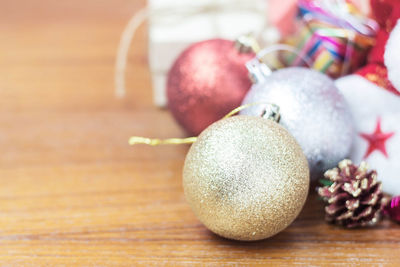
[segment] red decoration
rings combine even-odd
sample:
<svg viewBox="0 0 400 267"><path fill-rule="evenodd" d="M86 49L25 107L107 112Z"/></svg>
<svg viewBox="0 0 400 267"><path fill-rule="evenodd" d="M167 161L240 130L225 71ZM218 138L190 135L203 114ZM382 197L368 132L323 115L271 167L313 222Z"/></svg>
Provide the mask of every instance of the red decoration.
<svg viewBox="0 0 400 267"><path fill-rule="evenodd" d="M371 8L374 15L375 20L379 23L382 30L388 32L390 32L393 28L395 26L396 22L400 17L400 1L398 0L371 0Z"/></svg>
<svg viewBox="0 0 400 267"><path fill-rule="evenodd" d="M385 206L383 210L385 215L389 216L391 219L399 223L400 223L400 196L396 196L398 197L391 198L393 199Z"/></svg>
<svg viewBox="0 0 400 267"><path fill-rule="evenodd" d="M168 76L167 89L168 105L173 115L178 122L189 134L196 135L200 134L204 129L214 122L220 119L229 112L240 105L246 93L249 89L251 85L245 63L254 57L254 53L240 53L235 47L234 42L220 39L214 39L197 43L191 46L180 55L172 67Z"/></svg>
<svg viewBox="0 0 400 267"><path fill-rule="evenodd" d="M388 157L385 144L387 140L391 138L395 133L393 132L387 133L383 133L381 129L381 118L378 118L377 124L374 133L370 134L361 133L360 136L366 140L369 144L369 146L365 156L364 155L364 159L368 158L375 150L381 151L385 156L386 157Z"/></svg>
<svg viewBox="0 0 400 267"><path fill-rule="evenodd" d="M400 0L371 0L371 9L374 15L375 20L379 23L380 27L376 39L376 43L369 55L368 60L368 64L356 73L379 86L397 95L400 95L400 93L391 83L388 79L386 68L384 64L384 56L385 48L389 35L400 16Z"/></svg>
<svg viewBox="0 0 400 267"><path fill-rule="evenodd" d="M357 74L358 74L366 78L366 79L382 88L383 88L395 94L400 96L400 92L395 88L389 80L388 77L388 72L386 68L383 64L373 63L371 63L366 66L358 71Z"/></svg>

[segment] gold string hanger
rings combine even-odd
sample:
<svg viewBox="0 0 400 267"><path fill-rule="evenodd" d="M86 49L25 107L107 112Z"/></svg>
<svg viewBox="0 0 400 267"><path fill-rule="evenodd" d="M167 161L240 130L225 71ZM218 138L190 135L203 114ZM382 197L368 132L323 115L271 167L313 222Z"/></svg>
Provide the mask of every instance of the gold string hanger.
<svg viewBox="0 0 400 267"><path fill-rule="evenodd" d="M196 142L198 137L178 138L161 139L155 138L149 138L137 136L132 136L129 140L129 145L143 144L152 146L165 145L194 144L192 143ZM222 119L226 119L231 117L235 115L241 111L250 107L261 105L265 105L265 108L260 116L264 118L272 120L278 123L280 119L279 111L280 107L275 104L267 103L259 102L261 103L252 103L240 106L236 108L223 117Z"/></svg>

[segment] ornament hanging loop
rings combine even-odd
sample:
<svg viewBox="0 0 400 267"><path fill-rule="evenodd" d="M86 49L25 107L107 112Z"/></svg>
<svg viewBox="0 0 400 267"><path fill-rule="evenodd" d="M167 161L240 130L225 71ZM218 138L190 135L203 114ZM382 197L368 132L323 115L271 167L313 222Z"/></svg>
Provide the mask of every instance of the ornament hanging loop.
<svg viewBox="0 0 400 267"><path fill-rule="evenodd" d="M154 146L172 144L190 144L194 143L197 139L197 137L181 138L160 139L154 139L142 137L134 136L129 139L129 143L130 145L143 144Z"/></svg>
<svg viewBox="0 0 400 267"><path fill-rule="evenodd" d="M264 82L267 76L271 75L273 70L278 69L282 67L276 66L272 66L267 63L266 57L270 54L279 51L291 52L299 56L305 63L310 69L313 65L311 59L304 55L301 55L300 52L296 48L289 45L281 44L273 45L258 51L255 58L246 63L246 67L248 70L251 81L255 84Z"/></svg>
<svg viewBox="0 0 400 267"><path fill-rule="evenodd" d="M132 136L129 140L129 145L143 144L152 146L165 145L192 144L197 141L197 137L179 138L162 139L154 138L149 138L137 136ZM236 108L227 114L223 119L229 118L237 114L242 110L246 109L253 106L262 105L266 106L261 116L261 117L272 120L278 123L280 118L279 109L280 109L278 105L267 103L250 103Z"/></svg>

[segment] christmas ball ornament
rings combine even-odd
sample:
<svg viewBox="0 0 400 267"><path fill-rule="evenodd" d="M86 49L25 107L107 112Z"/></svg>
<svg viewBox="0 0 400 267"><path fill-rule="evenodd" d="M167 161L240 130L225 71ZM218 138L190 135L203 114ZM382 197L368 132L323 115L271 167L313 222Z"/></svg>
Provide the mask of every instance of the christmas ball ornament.
<svg viewBox="0 0 400 267"><path fill-rule="evenodd" d="M294 67L278 70L267 76L263 70L264 66L257 61L249 62L249 69L253 76L255 83L246 96L242 104L257 102L266 102L275 104L280 107L280 124L294 136L302 148L308 160L312 178L316 179L326 170L335 166L341 160L349 155L352 145L354 135L353 122L349 108L342 95L328 76L310 69ZM247 115L259 116L263 111L262 105L257 105L244 110L240 114Z"/></svg>
<svg viewBox="0 0 400 267"><path fill-rule="evenodd" d="M384 57L385 64L388 70L388 78L397 89L400 92L400 52L399 48L400 44L400 20L398 20L396 27L392 31L388 40L386 46Z"/></svg>
<svg viewBox="0 0 400 267"><path fill-rule="evenodd" d="M237 116L218 121L206 129L198 138L189 151L185 161L183 176L183 185L186 198L198 219L213 232L226 238L247 241L264 239L276 234L286 228L298 216L307 198L309 185L309 171L307 161L300 147L294 138L280 125L270 120L261 117Z"/></svg>
<svg viewBox="0 0 400 267"><path fill-rule="evenodd" d="M244 96L251 85L245 65L245 63L253 57L254 53L240 53L235 46L235 42L221 39L214 39L197 43L186 49L178 58L173 65L168 74L167 91L168 105L174 117L183 128L190 134L197 135L212 123L220 119L231 110L239 106Z"/></svg>
<svg viewBox="0 0 400 267"><path fill-rule="evenodd" d="M350 160L344 160L339 163L338 168L334 168L325 172L325 181L321 180L327 185L318 189L318 193L324 200L328 204L325 208L326 216L326 220L331 223L337 224L347 228L353 228L374 225L379 221L382 208L382 204L383 194L381 189L382 183L377 181L377 174L375 170L369 171L367 165L364 161L358 166L354 165Z"/></svg>
<svg viewBox="0 0 400 267"><path fill-rule="evenodd" d="M398 223L400 223L400 196L396 196L398 197L393 197L389 202L384 208L384 214L390 218Z"/></svg>

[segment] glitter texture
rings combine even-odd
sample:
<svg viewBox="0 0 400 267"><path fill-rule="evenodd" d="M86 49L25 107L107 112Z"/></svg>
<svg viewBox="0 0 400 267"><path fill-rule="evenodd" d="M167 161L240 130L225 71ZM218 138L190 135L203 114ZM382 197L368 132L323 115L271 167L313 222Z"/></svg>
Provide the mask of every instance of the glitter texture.
<svg viewBox="0 0 400 267"><path fill-rule="evenodd" d="M384 207L384 214L390 217L390 218L398 223L400 223L400 196L396 196L398 197L393 197L389 203Z"/></svg>
<svg viewBox="0 0 400 267"><path fill-rule="evenodd" d="M168 75L167 90L168 104L172 114L179 124L191 135L198 135L207 127L214 122L220 119L230 111L239 106L245 95L251 87L251 82L249 78L245 63L253 57L254 53L240 53L235 47L234 42L220 39L214 39L197 43L191 46L180 55L172 67Z"/></svg>
<svg viewBox="0 0 400 267"><path fill-rule="evenodd" d="M300 212L305 202L308 193L309 183L309 171L307 161L300 147L295 140L285 129L275 122L263 118L246 116L237 116L216 122L204 131L192 146L186 158L183 174L183 184L186 198L198 219L213 232L226 238L247 241L265 239L280 232L293 222Z"/></svg>
<svg viewBox="0 0 400 267"><path fill-rule="evenodd" d="M280 113L281 117L280 124L285 128L296 138L308 160L311 172L311 178L316 179L321 177L324 171L337 165L338 162L347 157L350 153L355 134L352 117L347 103L332 81L329 77L316 71L304 68L300 68L292 67L273 72L270 76L266 77L264 82L254 85L245 98L242 104L246 104L256 102L267 102L275 104L280 107ZM259 116L262 112L264 107L260 105L243 110L240 114Z"/></svg>

